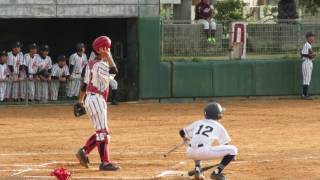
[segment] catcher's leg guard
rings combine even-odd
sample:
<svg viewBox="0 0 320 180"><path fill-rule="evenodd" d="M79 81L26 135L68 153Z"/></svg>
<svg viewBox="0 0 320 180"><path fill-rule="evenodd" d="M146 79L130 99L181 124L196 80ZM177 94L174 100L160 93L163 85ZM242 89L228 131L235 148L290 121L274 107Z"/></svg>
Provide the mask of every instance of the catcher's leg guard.
<svg viewBox="0 0 320 180"><path fill-rule="evenodd" d="M109 139L110 138L106 130L101 130L96 132L96 142L98 150L100 157L102 163L109 163L109 151L108 147Z"/></svg>

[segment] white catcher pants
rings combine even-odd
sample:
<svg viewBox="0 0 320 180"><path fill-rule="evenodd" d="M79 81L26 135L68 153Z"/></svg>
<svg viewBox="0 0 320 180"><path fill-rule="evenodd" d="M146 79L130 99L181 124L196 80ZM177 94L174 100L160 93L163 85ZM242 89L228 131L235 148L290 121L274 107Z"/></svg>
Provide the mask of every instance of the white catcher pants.
<svg viewBox="0 0 320 180"><path fill-rule="evenodd" d="M220 145L218 146L213 146L195 147L189 147L187 150L187 155L190 159L197 160L212 160L214 159L223 157L227 155L237 155L238 153L238 151L236 147L232 145Z"/></svg>
<svg viewBox="0 0 320 180"><path fill-rule="evenodd" d="M98 131L101 130L106 129L108 128L107 123L107 104L105 100L102 95L96 94L94 95L90 93L88 93L86 98L84 107L85 107L89 117L92 122L93 127Z"/></svg>
<svg viewBox="0 0 320 180"><path fill-rule="evenodd" d="M313 64L312 60L304 60L302 64L302 68L303 80L303 85L310 85L312 74L313 68Z"/></svg>

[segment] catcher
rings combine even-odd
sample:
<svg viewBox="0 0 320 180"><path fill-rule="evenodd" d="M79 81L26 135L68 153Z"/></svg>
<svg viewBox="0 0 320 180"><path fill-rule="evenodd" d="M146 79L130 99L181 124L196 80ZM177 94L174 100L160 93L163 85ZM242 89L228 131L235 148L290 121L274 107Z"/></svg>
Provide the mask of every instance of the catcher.
<svg viewBox="0 0 320 180"><path fill-rule="evenodd" d="M214 102L208 104L204 110L205 119L197 121L184 128L180 130L179 134L183 139L189 146L187 150L187 156L195 161L195 180L201 180L205 179L201 171L201 160L212 160L216 158L223 157L223 158L218 167L211 173L211 178L215 180L226 180L222 172L227 165L233 160L237 154L237 149L234 145L229 145L231 139L224 127L220 124L219 120L222 118L224 110L220 104ZM212 146L212 144L216 139L220 145L216 146Z"/></svg>
<svg viewBox="0 0 320 180"><path fill-rule="evenodd" d="M109 91L109 80L110 74L116 74L117 72L115 65L112 59L109 55L110 54L111 40L106 36L101 36L94 40L92 45L96 55L96 58L88 63L84 71L84 81L81 90L79 98L79 103L75 105L75 115L79 116L87 112L89 117L92 122L95 132L87 141L85 145L77 152L76 156L82 166L88 168L89 162L88 156L91 151L97 146L99 154L100 155L101 163L98 170L105 171L115 171L119 169L119 166L111 162L109 156L109 152L108 145L110 142L110 137L107 122L107 102Z"/></svg>

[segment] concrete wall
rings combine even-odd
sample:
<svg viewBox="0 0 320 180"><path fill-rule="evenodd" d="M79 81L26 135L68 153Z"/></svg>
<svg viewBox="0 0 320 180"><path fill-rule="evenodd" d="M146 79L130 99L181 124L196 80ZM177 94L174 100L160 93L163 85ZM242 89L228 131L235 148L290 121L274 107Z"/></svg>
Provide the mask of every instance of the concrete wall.
<svg viewBox="0 0 320 180"><path fill-rule="evenodd" d="M0 18L94 18L117 18L140 17L157 17L159 14L159 0L91 0L0 0Z"/></svg>

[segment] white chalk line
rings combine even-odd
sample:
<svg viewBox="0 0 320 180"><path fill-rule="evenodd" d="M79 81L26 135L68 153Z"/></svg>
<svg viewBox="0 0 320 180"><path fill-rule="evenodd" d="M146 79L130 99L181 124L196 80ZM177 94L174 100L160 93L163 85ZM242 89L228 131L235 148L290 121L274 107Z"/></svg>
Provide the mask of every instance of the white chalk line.
<svg viewBox="0 0 320 180"><path fill-rule="evenodd" d="M0 156L34 156L51 155L72 155L76 154L76 152L72 153L68 152L51 152L49 153L4 153L0 154ZM154 154L163 156L162 155L167 152L165 151L151 151L145 152L141 151L137 152L139 151L133 152L135 151L125 152L119 152L115 151L111 153L114 155L156 155ZM186 152L182 151L180 152L178 151L173 153L176 154L183 154Z"/></svg>
<svg viewBox="0 0 320 180"><path fill-rule="evenodd" d="M82 168L84 169L71 169L70 171L74 172L85 171L97 171L100 169L96 168L90 168L86 169ZM37 168L32 168L32 171L48 172L52 172L53 170L54 169L44 168L43 169ZM4 170L0 170L0 172L15 172L19 171L18 172L22 170L20 169L21 170L17 169L8 169Z"/></svg>
<svg viewBox="0 0 320 180"><path fill-rule="evenodd" d="M46 167L53 164L78 164L78 162L60 161L53 161L55 162L44 163L39 165L33 164L1 164L0 166L10 166L23 167L27 166L27 168L21 170L15 169L11 170L12 173L13 172L17 172L15 173L10 176L14 176L22 174L26 172L35 171L48 171L51 169L45 169L40 167ZM288 160L292 161L307 160L316 160L320 159L320 156L307 156L305 157L294 157L283 159L272 160L268 159L264 160L257 160L247 161L239 160L232 163L234 164L255 163L264 163L280 161L284 161ZM188 177L185 172L181 171L177 171L168 170L164 171L163 171L155 176L145 177L119 177L119 179L153 179L162 177L177 176L184 177ZM113 179L116 177L105 177L107 176L99 177L101 176L93 177L86 177L78 176L80 177L75 176L74 179L84 179L88 178L97 179ZM53 178L50 176L24 176L22 177L29 178ZM186 163L182 161L170 167L169 169L177 169L178 166L185 164ZM84 171L93 170L95 171L99 169L74 169L70 171ZM38 153L27 153L24 155L28 156L35 155ZM1 170L4 172L9 172L10 170ZM58 155L62 153L56 153ZM45 154L49 154L47 153L42 153ZM11 155L13 154L8 154Z"/></svg>
<svg viewBox="0 0 320 180"><path fill-rule="evenodd" d="M113 177L105 176L72 176L72 179L100 179L121 180L151 180L160 179L156 177L150 177L134 176L125 176L119 177L111 176ZM49 176L24 176L24 178L42 179L46 178L47 179L56 179L55 177Z"/></svg>
<svg viewBox="0 0 320 180"><path fill-rule="evenodd" d="M17 172L10 175L11 176L16 176L22 174L26 172L33 171L33 168L29 167L26 168L21 170ZM47 167L49 165L57 163L55 162L48 162L46 163L41 164L37 167Z"/></svg>
<svg viewBox="0 0 320 180"><path fill-rule="evenodd" d="M176 176L187 176L187 174L181 171L180 172L179 174L173 172L179 172L177 171L164 171L159 174L155 176L145 177L136 176L128 177L119 177L97 176L93 177L87 176L88 177L78 176L74 176L71 178L76 179L116 179L114 178L121 180L121 179L126 180L141 180L156 179L161 177ZM48 172L52 172L52 169L42 168L40 167L46 167L53 164L78 164L78 162L58 161L54 161L54 162L39 164L41 165L32 165L33 167L32 169L30 166L24 169L20 170L11 170L17 173L15 173L10 176L15 176L20 175L24 173L33 171ZM69 170L72 172L81 171L98 171L98 168L91 168L89 169L73 169ZM169 168L170 169L176 169L180 166L185 164L185 162L184 161L180 161ZM22 176L25 178L40 178L38 179L45 178L54 178L51 176ZM8 171L10 170L6 170L4 171Z"/></svg>

